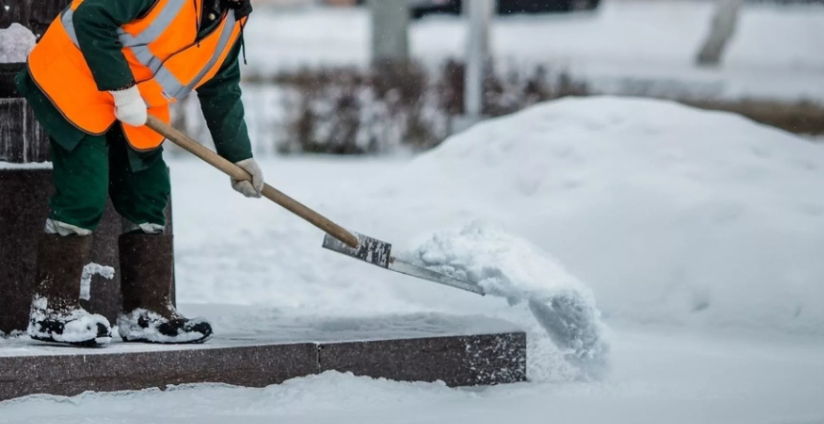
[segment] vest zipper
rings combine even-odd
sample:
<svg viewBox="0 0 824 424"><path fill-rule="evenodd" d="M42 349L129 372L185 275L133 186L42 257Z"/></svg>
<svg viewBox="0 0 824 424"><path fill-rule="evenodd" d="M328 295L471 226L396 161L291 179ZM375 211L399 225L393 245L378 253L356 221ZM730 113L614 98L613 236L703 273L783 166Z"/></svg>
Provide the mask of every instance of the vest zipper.
<svg viewBox="0 0 824 424"><path fill-rule="evenodd" d="M193 0L194 7L196 16L196 30L195 37L197 45L197 48L200 48L200 40L199 33L201 24L202 14L198 7L198 0Z"/></svg>
<svg viewBox="0 0 824 424"><path fill-rule="evenodd" d="M247 65L246 54L245 45L244 32L245 24L245 20L240 20L240 41L243 60L244 65Z"/></svg>

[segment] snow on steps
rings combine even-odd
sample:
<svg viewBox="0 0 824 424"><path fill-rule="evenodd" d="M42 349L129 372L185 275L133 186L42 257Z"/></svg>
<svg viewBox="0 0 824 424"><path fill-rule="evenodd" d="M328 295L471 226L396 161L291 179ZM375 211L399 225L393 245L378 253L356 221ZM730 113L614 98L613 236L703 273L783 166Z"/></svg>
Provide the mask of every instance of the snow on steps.
<svg viewBox="0 0 824 424"><path fill-rule="evenodd" d="M450 386L477 386L526 381L526 334L506 321L480 317L454 317L430 314L362 318L317 319L300 322L290 321L268 335L250 333L220 336L204 345L158 345L114 343L105 348L93 349L70 348L33 342L25 336L0 340L0 401L38 393L73 396L88 391L112 391L133 390L191 383L221 383L251 387L263 387L295 378L331 371L349 372L359 375L402 381L441 381Z"/></svg>

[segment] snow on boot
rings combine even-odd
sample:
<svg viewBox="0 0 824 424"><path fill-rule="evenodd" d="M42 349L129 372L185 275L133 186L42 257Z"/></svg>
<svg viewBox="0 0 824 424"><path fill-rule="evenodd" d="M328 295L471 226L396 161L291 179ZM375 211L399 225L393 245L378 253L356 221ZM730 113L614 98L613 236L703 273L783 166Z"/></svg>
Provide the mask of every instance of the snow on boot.
<svg viewBox="0 0 824 424"><path fill-rule="evenodd" d="M171 299L173 269L172 258L172 235L153 235L138 233L130 233L120 236L119 243L121 274L121 288L123 300L123 310L117 321L119 334L124 341L171 344L194 343L203 343L212 336L212 328L208 322L200 318L188 319L180 315L172 304Z"/></svg>
<svg viewBox="0 0 824 424"><path fill-rule="evenodd" d="M104 316L89 313L80 306L79 299L82 273L91 244L91 237L65 236L46 234L41 238L38 248L36 282L36 286L31 308L29 324L27 332L32 339L39 341L61 343L91 347L109 343L111 339L111 326Z"/></svg>

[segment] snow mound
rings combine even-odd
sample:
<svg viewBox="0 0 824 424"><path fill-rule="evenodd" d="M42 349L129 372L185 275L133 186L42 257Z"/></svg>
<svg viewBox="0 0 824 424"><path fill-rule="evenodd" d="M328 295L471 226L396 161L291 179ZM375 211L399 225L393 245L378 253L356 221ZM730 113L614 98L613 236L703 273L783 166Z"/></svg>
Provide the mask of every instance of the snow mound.
<svg viewBox="0 0 824 424"><path fill-rule="evenodd" d="M560 264L540 249L524 240L510 235L496 228L474 222L457 231L439 232L407 257L412 262L456 278L478 284L487 294L506 298L511 305L527 303L538 321L569 360L578 365L604 364L607 345L603 338L603 325L591 291L564 270Z"/></svg>
<svg viewBox="0 0 824 424"><path fill-rule="evenodd" d="M456 136L387 179L372 195L381 196L386 216L413 216L417 228L444 228L477 219L496 224L552 253L573 273L592 288L607 319L664 324L741 328L824 334L824 260L824 197L824 149L788 133L759 125L733 114L703 111L664 101L601 97L563 100L542 104L512 116L488 121Z"/></svg>
<svg viewBox="0 0 824 424"><path fill-rule="evenodd" d="M17 23L12 23L8 29L0 29L0 63L17 63L26 62L29 53L34 47L36 43L36 38L30 30Z"/></svg>

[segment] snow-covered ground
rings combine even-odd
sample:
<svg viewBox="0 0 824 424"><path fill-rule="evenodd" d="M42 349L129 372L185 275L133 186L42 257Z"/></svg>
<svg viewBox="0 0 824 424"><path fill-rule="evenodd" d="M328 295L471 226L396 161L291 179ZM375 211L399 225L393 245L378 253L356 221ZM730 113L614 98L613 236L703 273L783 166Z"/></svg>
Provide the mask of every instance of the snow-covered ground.
<svg viewBox="0 0 824 424"><path fill-rule="evenodd" d="M84 423L188 423L209 424L246 423L335 423L370 424L399 423L462 423L495 424L510 422L543 424L551 421L575 423L794 423L815 424L824 421L823 395L822 343L774 340L772 344L760 338L744 340L721 336L686 334L681 331L624 328L613 346L613 374L605 382L554 384L535 382L481 389L450 389L440 384L402 383L331 373L288 381L283 385L257 389L210 385L176 387L169 391L149 390L136 393L86 394L71 398L40 396L0 403L0 422L65 424Z"/></svg>
<svg viewBox="0 0 824 424"><path fill-rule="evenodd" d="M268 202L245 199L231 191L227 177L194 160L173 160L178 296L189 312L211 314L217 331L226 334L241 329L264 336L304 328L307 322L347 322L364 331L371 322L434 314L503 318L528 332L529 383L481 389L450 389L438 384L400 383L329 373L263 389L199 386L116 394L88 394L71 398L38 396L0 403L0 422L253 422L340 423L547 422L824 423L824 347L824 200L824 147L732 115L698 111L669 103L611 98L565 99L477 126L418 158L347 159L318 157L267 159L262 164L269 182L348 227L398 244L399 249L414 251L436 232L476 222L496 226L549 252L592 291L609 329L609 372L600 380L582 380L525 307L386 272L320 248L322 233Z"/></svg>
<svg viewBox="0 0 824 424"><path fill-rule="evenodd" d="M824 39L824 5L791 5L747 4L743 9L738 29L727 51L722 67L717 70L701 70L693 66L694 59L707 33L713 10L713 2L683 1L605 1L598 12L566 15L498 17L493 24L492 49L499 62L540 63L568 69L576 76L587 80L593 89L608 93L630 92L669 95L735 98L750 97L824 100L824 60L820 40ZM249 65L244 71L251 74L267 75L280 70L320 65L366 65L370 56L369 14L366 10L302 8L282 10L259 7L246 29ZM410 37L413 56L435 65L448 57L462 57L465 42L466 24L456 17L431 17L413 24Z"/></svg>

